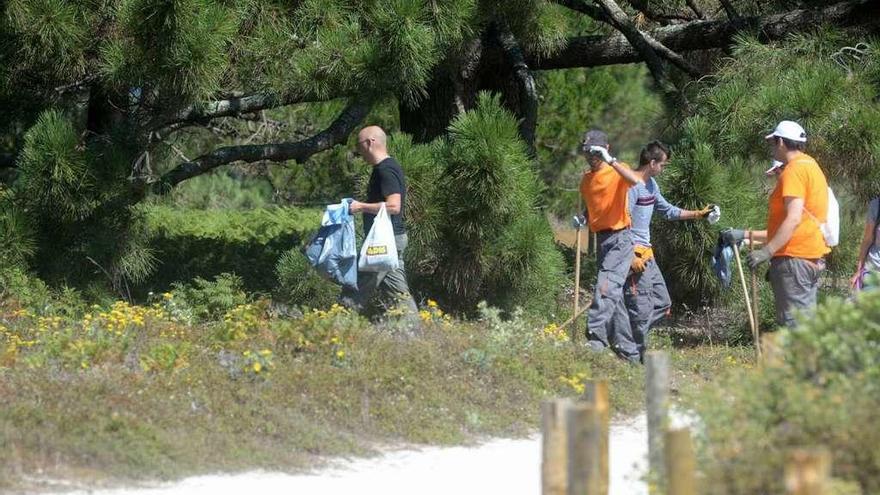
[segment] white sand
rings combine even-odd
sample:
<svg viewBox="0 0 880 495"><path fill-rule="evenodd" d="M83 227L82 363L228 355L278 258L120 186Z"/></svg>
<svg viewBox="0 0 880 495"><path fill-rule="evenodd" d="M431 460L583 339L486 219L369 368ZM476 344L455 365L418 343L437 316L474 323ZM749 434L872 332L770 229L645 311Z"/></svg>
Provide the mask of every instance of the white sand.
<svg viewBox="0 0 880 495"><path fill-rule="evenodd" d="M311 474L293 475L258 471L232 475L211 475L188 478L178 482L138 488L98 490L82 490L66 493L104 495L214 495L256 493L261 495L292 494L348 495L355 493L390 495L434 494L451 495L502 493L509 495L539 495L541 491L540 481L541 445L539 434L525 439L505 439L493 440L473 447L429 448L393 451L374 458L337 461L330 467ZM647 495L647 488L641 480L646 465L647 445L646 421L644 415L612 425L610 443L611 480L610 491L612 495Z"/></svg>

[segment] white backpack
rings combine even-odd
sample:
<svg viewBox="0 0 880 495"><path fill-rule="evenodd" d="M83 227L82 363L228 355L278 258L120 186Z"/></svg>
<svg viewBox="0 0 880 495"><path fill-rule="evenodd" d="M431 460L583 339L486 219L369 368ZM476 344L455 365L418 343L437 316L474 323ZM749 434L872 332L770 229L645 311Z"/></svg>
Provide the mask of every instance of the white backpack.
<svg viewBox="0 0 880 495"><path fill-rule="evenodd" d="M826 223L819 223L818 219L805 207L804 209L812 218L818 224L826 244L829 247L836 247L839 243L839 229L840 223L839 204L831 188L828 186L828 206L826 219Z"/></svg>

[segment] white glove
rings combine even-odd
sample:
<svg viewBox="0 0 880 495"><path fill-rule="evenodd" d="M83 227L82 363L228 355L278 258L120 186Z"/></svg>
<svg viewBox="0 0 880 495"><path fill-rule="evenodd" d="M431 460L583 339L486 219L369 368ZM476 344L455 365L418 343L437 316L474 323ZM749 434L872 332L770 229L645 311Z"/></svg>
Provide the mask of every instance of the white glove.
<svg viewBox="0 0 880 495"><path fill-rule="evenodd" d="M613 157L605 147L593 145L589 149L590 152L600 154L602 158L606 163L610 164L617 160Z"/></svg>
<svg viewBox="0 0 880 495"><path fill-rule="evenodd" d="M707 221L711 224L717 223L720 219L721 215L721 211L719 205L713 205L712 211L707 215Z"/></svg>
<svg viewBox="0 0 880 495"><path fill-rule="evenodd" d="M586 220L584 216L582 215L574 215L571 223L573 228L578 229L582 228L586 226Z"/></svg>

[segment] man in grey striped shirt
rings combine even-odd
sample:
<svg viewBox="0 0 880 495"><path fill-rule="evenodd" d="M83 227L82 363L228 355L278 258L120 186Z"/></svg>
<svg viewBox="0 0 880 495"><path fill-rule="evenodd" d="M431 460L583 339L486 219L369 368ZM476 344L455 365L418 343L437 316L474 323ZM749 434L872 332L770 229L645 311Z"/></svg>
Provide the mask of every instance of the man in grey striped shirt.
<svg viewBox="0 0 880 495"><path fill-rule="evenodd" d="M650 142L641 150L638 167L634 172L643 178L643 183L636 184L629 190L628 203L632 220L632 232L635 254L624 289L625 301L628 311L633 339L637 344L642 357L646 348L647 335L651 327L667 315L671 306L671 300L662 274L653 255L650 236L650 222L655 211L662 215L668 220L685 220L706 218L716 209L712 204L701 210L688 210L672 205L664 198L654 177L662 172L670 156L670 148L658 141Z"/></svg>

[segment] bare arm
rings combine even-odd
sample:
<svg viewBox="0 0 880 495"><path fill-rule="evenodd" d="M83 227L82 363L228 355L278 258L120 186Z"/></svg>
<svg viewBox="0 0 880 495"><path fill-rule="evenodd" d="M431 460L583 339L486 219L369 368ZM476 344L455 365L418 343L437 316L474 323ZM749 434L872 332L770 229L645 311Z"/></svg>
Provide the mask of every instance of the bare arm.
<svg viewBox="0 0 880 495"><path fill-rule="evenodd" d="M352 201L349 210L352 213L361 213L378 214L382 203L365 203L357 201ZM401 209L401 194L397 193L387 196L385 199L386 210L389 215L396 215L400 213Z"/></svg>
<svg viewBox="0 0 880 495"><path fill-rule="evenodd" d="M771 254L776 252L789 242L795 230L801 221L804 207L804 199L796 197L784 197L784 203L786 212L786 216L776 233L774 237L767 242L766 248ZM766 232L764 237L766 238Z"/></svg>
<svg viewBox="0 0 880 495"><path fill-rule="evenodd" d="M632 185L639 184L644 184L644 181L641 176L631 169L623 165L618 160L614 160L609 164L612 168Z"/></svg>

